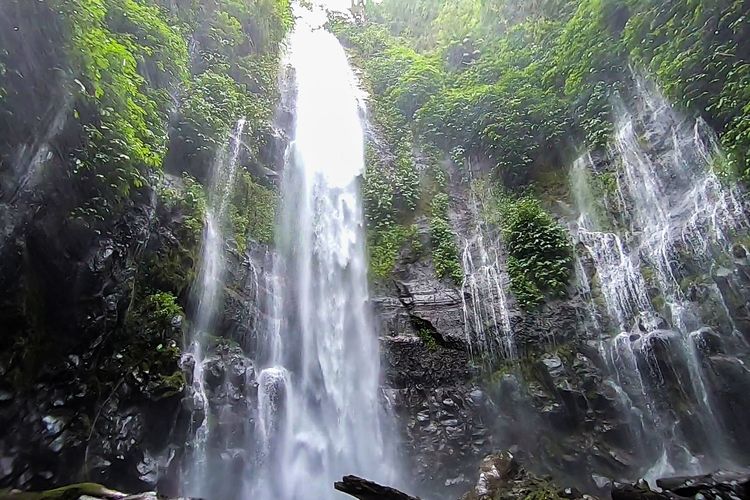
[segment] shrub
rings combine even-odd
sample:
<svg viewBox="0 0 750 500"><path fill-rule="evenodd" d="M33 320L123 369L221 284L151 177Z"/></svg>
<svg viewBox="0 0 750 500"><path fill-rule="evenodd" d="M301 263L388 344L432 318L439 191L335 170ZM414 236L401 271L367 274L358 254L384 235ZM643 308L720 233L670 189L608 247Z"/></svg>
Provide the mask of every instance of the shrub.
<svg viewBox="0 0 750 500"><path fill-rule="evenodd" d="M500 199L498 216L508 254L507 266L511 281L511 290L520 304L524 307L529 308L537 305L546 297L565 297L571 272L572 256L571 246L565 229L548 213L542 208L538 200L527 196L516 199L505 196Z"/></svg>
<svg viewBox="0 0 750 500"><path fill-rule="evenodd" d="M439 193L434 196L430 206L430 232L432 244L432 258L436 273L442 278L449 278L459 285L463 278L463 273L456 243L456 237L449 218L449 196L444 193Z"/></svg>

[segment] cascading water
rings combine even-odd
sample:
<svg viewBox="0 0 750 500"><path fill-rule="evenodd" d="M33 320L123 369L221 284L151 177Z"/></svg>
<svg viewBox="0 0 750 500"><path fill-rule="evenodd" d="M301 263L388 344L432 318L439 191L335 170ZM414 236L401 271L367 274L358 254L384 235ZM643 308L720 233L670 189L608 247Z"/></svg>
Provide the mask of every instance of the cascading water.
<svg viewBox="0 0 750 500"><path fill-rule="evenodd" d="M364 169L362 110L355 80L343 49L334 36L314 26L303 15L289 41L289 62L296 82L295 129L282 184L282 211L277 230L278 257L274 272L276 302L263 348L262 371L258 377L259 409L256 424L261 465L247 485L252 498L319 499L335 497L331 484L345 474L358 474L390 484L394 479L382 429L379 389L379 347L370 319L364 227L359 181Z"/></svg>
<svg viewBox="0 0 750 500"><path fill-rule="evenodd" d="M641 311L647 310L651 307L644 280L638 268L638 263L628 254L620 236L613 232L602 231L598 222L594 199L588 180L588 169L593 162L589 154L575 161L570 173L574 202L580 213L574 232L579 241L586 247L593 261L609 313L620 330L625 329L629 321Z"/></svg>
<svg viewBox="0 0 750 500"><path fill-rule="evenodd" d="M470 205L469 210L472 215L473 224L464 240L462 255L462 267L464 274L461 290L467 344L473 356L486 356L490 359L498 355L505 359L516 359L516 348L510 318L508 300L506 292L507 276L501 271L502 265L498 252L499 241L494 240L481 214L482 208L480 198L472 189L470 196Z"/></svg>
<svg viewBox="0 0 750 500"><path fill-rule="evenodd" d="M46 129L30 143L20 145L17 150L10 171L0 176L0 223L0 250L4 246L5 240L13 231L25 214L25 210L9 210L10 206L24 202L26 195L30 194L43 173L45 165L53 158L53 151L52 142L62 131L66 123L70 111L71 101L70 94L65 97L54 110L50 110L50 118L46 122Z"/></svg>
<svg viewBox="0 0 750 500"><path fill-rule="evenodd" d="M224 282L225 266L225 239L223 229L226 219L229 200L240 158L245 121L241 119L237 123L227 146L217 157L214 163L206 213L198 279L194 287L196 309L190 334L189 343L184 362L192 367L192 384L193 410L192 421L194 438L186 473L185 490L189 495L205 498L216 491L209 486L209 464L208 449L211 425L211 417L206 387L206 364L210 346L210 339L221 300L220 288Z"/></svg>
<svg viewBox="0 0 750 500"><path fill-rule="evenodd" d="M746 351L746 343L735 326L716 280L733 281L730 270L722 268L722 262L732 261L732 252L745 252L732 241L746 231L748 223L736 193L723 186L711 167L721 156L708 127L700 120L692 124L681 118L657 92L639 79L633 112L622 109L610 155L616 164L617 202L624 217L606 219L606 207L596 205L591 187L591 177L597 169L589 154L578 160L571 170L571 189L580 215L573 233L588 252L596 281L589 285L582 261L578 267L583 289L595 288L601 293L606 324L610 324L614 337L602 339L601 349L610 366L612 380L635 415L634 434L641 435L643 462L652 464L645 474L649 478L675 473L697 473L716 466L732 466L733 444L729 443L722 403L712 389L708 364L719 341L724 352ZM710 311L701 308L701 302L719 305ZM696 293L707 295L697 301ZM691 407L690 413L679 410Z"/></svg>

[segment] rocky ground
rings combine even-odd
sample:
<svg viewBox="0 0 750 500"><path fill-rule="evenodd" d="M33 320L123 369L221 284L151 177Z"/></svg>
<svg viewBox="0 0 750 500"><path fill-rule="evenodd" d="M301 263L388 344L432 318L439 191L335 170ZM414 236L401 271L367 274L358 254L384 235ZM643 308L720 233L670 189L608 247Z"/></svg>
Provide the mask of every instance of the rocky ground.
<svg viewBox="0 0 750 500"><path fill-rule="evenodd" d="M562 487L549 477L536 475L525 468L510 451L504 451L486 456L481 462L472 488L461 496L459 500L595 500L606 498L618 500L742 500L750 498L750 471L740 472L720 472L699 476L667 478L656 480L657 488L652 490L643 479L635 484L609 483L607 492L598 497L583 493L572 487ZM195 500L199 499L175 498L170 499L152 492L130 495L112 490L95 483L81 483L39 493L26 493L15 490L0 491L0 499L15 500ZM346 476L334 484L331 488L361 500L421 500L409 494L356 476Z"/></svg>

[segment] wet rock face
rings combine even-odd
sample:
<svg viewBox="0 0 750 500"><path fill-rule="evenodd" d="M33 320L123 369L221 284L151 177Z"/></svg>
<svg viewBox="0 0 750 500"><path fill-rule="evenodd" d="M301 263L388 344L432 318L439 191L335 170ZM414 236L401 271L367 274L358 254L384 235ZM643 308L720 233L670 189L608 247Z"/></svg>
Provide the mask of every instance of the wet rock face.
<svg viewBox="0 0 750 500"><path fill-rule="evenodd" d="M460 291L453 286L435 279L428 262L411 262L404 260L398 267L391 290L381 289L374 301L380 330L386 393L401 426L407 455L427 497L456 497L468 486L475 464L498 444L523 448L533 459L537 470L579 477L578 484L591 484L591 478L580 479L581 471L598 470L613 474L627 468L633 460L628 451L629 432L619 415L620 396L604 382L597 368L603 365L595 345L576 344L583 302L579 300L558 301L530 314L512 313L511 320L518 354L524 359L523 368L502 367L493 375L470 358L465 342L464 319Z"/></svg>
<svg viewBox="0 0 750 500"><path fill-rule="evenodd" d="M176 342L181 336L181 319L177 316L148 350L136 352L143 344L123 338L137 271L151 239L161 232L162 222L157 215L153 197L146 194L107 227L96 232L67 217L71 194L62 185L48 195L46 210L34 212L0 244L0 324L4 325L0 343L0 425L5 430L0 437L0 485L39 489L68 482L85 471L102 481L116 477L121 485L135 489L154 484L152 454L165 447L183 386L180 377L169 378L178 371ZM149 362L158 360L158 366L149 366ZM160 352L151 351L159 344Z"/></svg>
<svg viewBox="0 0 750 500"><path fill-rule="evenodd" d="M0 292L0 321L4 326L0 364L3 400L0 404L0 421L5 431L0 439L0 484L38 487L68 481L78 473L83 462L111 465L127 455L136 465L144 451L130 452L144 442L143 419L154 414L148 410L125 409L144 396L149 377L136 379L135 371L122 370L119 380L108 379L113 373L107 369L96 374L105 363L114 368L118 361L112 358L110 337L123 324L130 301L137 262L149 238L154 212L152 201L147 197L131 209L107 231L97 234L61 217L56 208L57 197L53 195L48 211L16 228L12 237L3 242L0 269L0 283L14 283ZM88 443L111 424L105 435L113 438L106 458L86 447ZM117 416L111 410L122 405ZM169 405L162 402L162 410L168 411ZM97 401L102 405L96 413Z"/></svg>
<svg viewBox="0 0 750 500"><path fill-rule="evenodd" d="M396 416L404 441L401 448L411 466L411 476L416 479L426 498L449 498L464 489L476 458L491 449L492 439L484 423L484 416L488 409L486 396L472 381L466 353L437 346L427 347L420 338L401 336L381 339L385 362L384 370L386 381L384 391L391 410Z"/></svg>
<svg viewBox="0 0 750 500"><path fill-rule="evenodd" d="M160 248L183 243L171 226L173 220L160 220L151 192L143 195L120 220L108 220L94 231L65 220L78 202L68 183L51 183L39 192L47 199L29 199L22 208L11 206L12 218L5 209L7 183L0 190L0 222L13 218L7 229L3 223L0 247L0 425L5 430L0 437L0 488L7 485L36 489L66 482L79 474L132 490L155 486L189 437L191 401L182 397L187 376L177 369L182 332L181 318L158 334L160 339L133 350L126 324L143 292L142 262L148 257L161 258ZM254 407L254 366L234 348L217 351L207 365L209 402L204 412L213 412L220 419L223 444L241 442L248 425L248 407ZM254 352L254 333L261 311L258 305L258 275L261 280L268 270L251 268L245 256L233 256L220 323L212 334L233 339L248 352ZM280 134L267 141L273 145L263 152L264 159L280 158L287 139ZM189 291L185 283L155 288L172 292L187 309ZM233 465L247 458L234 449L221 447ZM51 161L50 170L70 174L71 169ZM185 282L191 281L189 271L194 262L180 262L180 268L186 270ZM25 106L39 106L39 99L17 100ZM24 139L4 136L0 142L22 143ZM54 153L64 155L73 148L54 147ZM151 351L170 351L155 360ZM290 114L281 127L290 129ZM20 136L39 135L23 129ZM255 171L273 178L273 172ZM15 220L15 214L23 214L23 220ZM6 180L4 160L1 175ZM53 73L63 75L56 65ZM50 87L60 83L49 79Z"/></svg>
<svg viewBox="0 0 750 500"><path fill-rule="evenodd" d="M623 407L622 396L616 387L609 384L597 369L596 350L586 355L580 352L574 353L563 349L555 353L542 354L537 360L496 377L491 396L498 406L502 405L501 412L494 421L493 429L502 443L523 450L534 470L552 474L586 490L595 491L599 488L588 474L595 471L604 476L617 477L627 473L639 458L632 446L634 439L626 418L627 410Z"/></svg>
<svg viewBox="0 0 750 500"><path fill-rule="evenodd" d="M238 345L223 340L203 362L206 404L189 387L181 405L181 418L187 421L185 435L192 436L207 414L212 426L209 440L205 444L206 468L217 473L207 479L210 483L210 490L215 492L215 498L240 498L244 484L242 480L227 481L227 477L243 478L247 467L255 458L255 451L250 444L256 441L254 436L257 405L257 383L254 363ZM164 480L166 484L160 484L160 493L177 494L167 488L173 484L179 484L182 480L179 462L191 464L195 441L188 438L184 451L184 460L175 460L172 469L166 472ZM193 374L193 358L183 358L183 367L187 377Z"/></svg>
<svg viewBox="0 0 750 500"><path fill-rule="evenodd" d="M511 326L514 333L514 341L520 356L533 356L546 351L552 347L576 340L580 334L580 320L585 304L577 297L572 297L567 300L556 300L543 305L539 309L525 313L517 312L511 316Z"/></svg>
<svg viewBox="0 0 750 500"><path fill-rule="evenodd" d="M223 310L219 314L219 323L216 327L218 334L237 343L250 357L254 357L257 351L257 334L265 325L271 305L273 291L270 281L273 262L272 251L266 246L249 240L246 255L229 254L228 258L227 277L223 292Z"/></svg>
<svg viewBox="0 0 750 500"><path fill-rule="evenodd" d="M463 313L460 292L450 285L435 279L428 262L412 262L401 266L398 275L401 279L394 282L391 288L382 288L374 300L383 357L384 390L390 410L396 415L403 441L401 449L410 468L410 476L416 479L417 493L427 498L455 498L467 489L476 460L492 449L492 439L485 423L490 401L474 380L478 372L474 369L464 341Z"/></svg>
<svg viewBox="0 0 750 500"><path fill-rule="evenodd" d="M436 279L430 262L421 260L411 261L412 256L404 255L402 262L398 264L394 274L394 278L387 287L383 286L375 291L374 307L381 325L382 334L394 335L422 330L433 336L436 342L444 346L465 350L464 312L463 313L461 292L452 284Z"/></svg>

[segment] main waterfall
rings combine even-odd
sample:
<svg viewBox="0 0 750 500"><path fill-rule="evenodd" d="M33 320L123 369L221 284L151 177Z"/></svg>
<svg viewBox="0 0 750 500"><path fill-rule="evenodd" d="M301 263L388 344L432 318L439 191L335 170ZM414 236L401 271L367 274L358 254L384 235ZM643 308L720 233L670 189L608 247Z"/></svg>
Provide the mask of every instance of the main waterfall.
<svg viewBox="0 0 750 500"><path fill-rule="evenodd" d="M333 35L313 25L303 15L289 41L289 64L296 84L294 137L288 151L282 187L282 209L276 233L278 256L274 271L275 302L261 351L256 430L262 462L248 486L253 498L320 499L334 497L333 482L345 474L358 474L387 483L393 481L381 426L379 391L379 350L370 315L364 229L359 180L364 170L364 138L361 114L363 110L354 76L342 47Z"/></svg>

